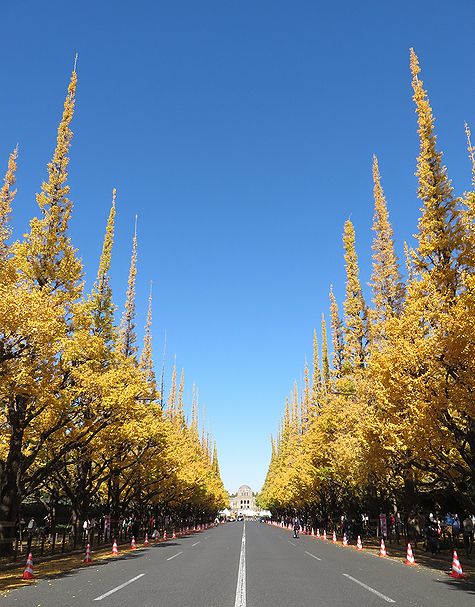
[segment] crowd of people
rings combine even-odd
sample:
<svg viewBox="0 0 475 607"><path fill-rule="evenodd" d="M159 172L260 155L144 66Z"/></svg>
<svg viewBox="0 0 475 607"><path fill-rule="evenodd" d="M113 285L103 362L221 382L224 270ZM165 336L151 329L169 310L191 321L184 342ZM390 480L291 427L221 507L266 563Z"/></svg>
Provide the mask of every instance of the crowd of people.
<svg viewBox="0 0 475 607"><path fill-rule="evenodd" d="M458 549L463 546L466 558L471 558L474 543L475 515L467 512L461 515L448 512L444 515L430 513L426 515L412 513L406 517L397 512L389 515L381 514L378 519L370 520L369 515L365 513L353 516L344 514L336 521L330 517L311 519L303 516L283 517L279 521L282 526L291 526L296 536L300 530L310 533L319 529L321 533L324 529L328 532L334 530L342 537L344 533L349 543L359 536L363 537L374 536L381 537L390 542L400 543L401 539L410 540L416 547L421 541L425 550L435 555L441 552L445 548Z"/></svg>

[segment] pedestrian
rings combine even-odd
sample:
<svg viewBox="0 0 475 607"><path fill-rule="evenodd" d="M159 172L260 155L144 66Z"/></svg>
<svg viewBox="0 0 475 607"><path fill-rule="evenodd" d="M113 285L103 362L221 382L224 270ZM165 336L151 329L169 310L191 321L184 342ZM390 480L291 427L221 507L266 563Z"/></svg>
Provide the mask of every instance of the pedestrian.
<svg viewBox="0 0 475 607"><path fill-rule="evenodd" d="M455 514L453 518L452 529L453 543L455 548L457 547L457 543L461 529L461 525L460 520L458 516L458 514Z"/></svg>
<svg viewBox="0 0 475 607"><path fill-rule="evenodd" d="M294 534L293 532L293 537L297 539L299 537L300 523L300 522L297 516L294 521L293 528Z"/></svg>
<svg viewBox="0 0 475 607"><path fill-rule="evenodd" d="M467 513L462 523L463 529L462 528L463 534L463 539L466 558L470 558L472 552L473 542L473 530L474 530L472 517Z"/></svg>
<svg viewBox="0 0 475 607"><path fill-rule="evenodd" d="M48 513L44 518L43 520L44 526L44 536L46 540L46 541L50 542L51 524L51 517Z"/></svg>
<svg viewBox="0 0 475 607"><path fill-rule="evenodd" d="M36 530L37 525L34 517L31 517L28 523L27 527L27 531L29 540L31 540L32 537Z"/></svg>
<svg viewBox="0 0 475 607"><path fill-rule="evenodd" d="M426 539L426 550L430 550L431 554L435 555L438 550L439 537L438 532L438 527L436 521L431 513L425 527Z"/></svg>
<svg viewBox="0 0 475 607"><path fill-rule="evenodd" d="M91 526L90 520L89 519L85 519L83 523L83 541L85 542L89 540L89 534Z"/></svg>

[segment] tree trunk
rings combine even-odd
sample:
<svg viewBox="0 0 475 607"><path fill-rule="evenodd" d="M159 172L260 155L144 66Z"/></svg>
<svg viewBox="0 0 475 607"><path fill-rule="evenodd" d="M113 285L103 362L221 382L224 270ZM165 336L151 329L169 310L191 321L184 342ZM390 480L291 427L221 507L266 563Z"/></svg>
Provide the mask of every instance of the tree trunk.
<svg viewBox="0 0 475 607"><path fill-rule="evenodd" d="M15 539L15 535L21 499L20 485L22 456L23 428L21 423L12 424L12 432L10 438L8 455L6 461L0 461L0 555L9 555L13 553L14 549L13 543Z"/></svg>

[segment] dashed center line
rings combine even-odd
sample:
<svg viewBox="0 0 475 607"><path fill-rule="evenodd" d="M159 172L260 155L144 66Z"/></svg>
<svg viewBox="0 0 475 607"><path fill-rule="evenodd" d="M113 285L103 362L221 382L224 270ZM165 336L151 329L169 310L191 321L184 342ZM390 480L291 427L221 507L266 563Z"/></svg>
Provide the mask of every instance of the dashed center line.
<svg viewBox="0 0 475 607"><path fill-rule="evenodd" d="M184 552L182 551L179 552L172 556L166 559L168 561L169 561L177 557Z"/></svg>
<svg viewBox="0 0 475 607"><path fill-rule="evenodd" d="M120 590L130 584L139 579L145 575L146 574L142 573L133 578L126 582L120 585L105 593L94 599L94 601L99 601L103 599Z"/></svg>
<svg viewBox="0 0 475 607"><path fill-rule="evenodd" d="M297 545L293 542L289 540L288 539L288 543L294 546L295 546Z"/></svg>
<svg viewBox="0 0 475 607"><path fill-rule="evenodd" d="M305 552L306 554L310 556L319 561L323 560L322 559L313 554L306 551Z"/></svg>
<svg viewBox="0 0 475 607"><path fill-rule="evenodd" d="M246 538L245 531L246 527L244 522L243 526L243 530L239 563L238 575L236 591L235 602L234 607L246 607L246 561L245 554Z"/></svg>
<svg viewBox="0 0 475 607"><path fill-rule="evenodd" d="M198 540L197 543L196 541L193 545L192 543L192 547L194 547L200 543Z"/></svg>
<svg viewBox="0 0 475 607"><path fill-rule="evenodd" d="M349 574L343 573L342 575L346 577L359 585L369 591L378 596L387 602L391 603L395 603L395 601L389 597L383 594L371 587L351 576Z"/></svg>

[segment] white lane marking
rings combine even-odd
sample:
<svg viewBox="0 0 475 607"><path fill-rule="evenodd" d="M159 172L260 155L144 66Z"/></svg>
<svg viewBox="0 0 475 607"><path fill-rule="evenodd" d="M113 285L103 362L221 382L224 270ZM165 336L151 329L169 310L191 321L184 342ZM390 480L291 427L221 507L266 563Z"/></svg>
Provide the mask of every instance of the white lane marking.
<svg viewBox="0 0 475 607"><path fill-rule="evenodd" d="M193 545L192 543L192 547L194 547L200 543L198 540L197 543L196 541Z"/></svg>
<svg viewBox="0 0 475 607"><path fill-rule="evenodd" d="M310 556L319 561L323 560L322 559L318 557L313 554L306 551L305 552L306 554Z"/></svg>
<svg viewBox="0 0 475 607"><path fill-rule="evenodd" d="M295 546L297 545L293 542L289 540L288 539L288 543L294 546Z"/></svg>
<svg viewBox="0 0 475 607"><path fill-rule="evenodd" d="M235 607L246 607L246 573L245 550L246 539L245 536L245 523L244 521L239 563L238 577L237 582L235 602Z"/></svg>
<svg viewBox="0 0 475 607"><path fill-rule="evenodd" d="M381 598L387 602L391 603L395 603L395 601L389 597L383 594L371 587L351 576L349 574L343 573L342 575L346 577L354 582L358 584L367 590L373 593Z"/></svg>
<svg viewBox="0 0 475 607"><path fill-rule="evenodd" d="M184 552L182 551L179 552L172 556L166 559L168 561L169 561L175 558Z"/></svg>
<svg viewBox="0 0 475 607"><path fill-rule="evenodd" d="M95 601L99 601L116 592L120 590L130 584L139 579L145 575L146 574L142 573L133 578L126 582L116 587L109 591L94 599Z"/></svg>

